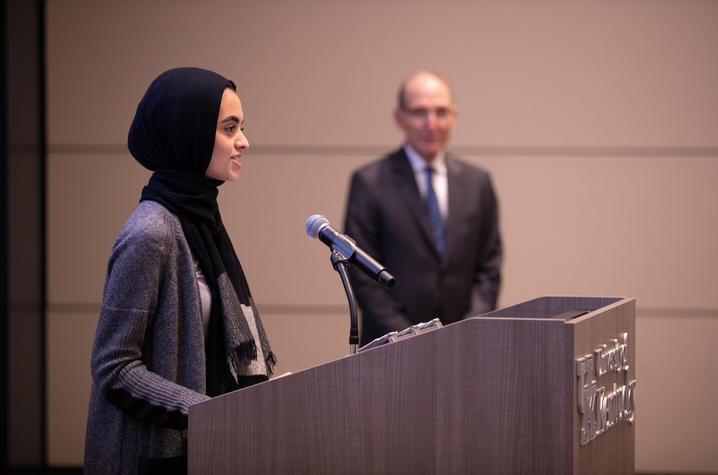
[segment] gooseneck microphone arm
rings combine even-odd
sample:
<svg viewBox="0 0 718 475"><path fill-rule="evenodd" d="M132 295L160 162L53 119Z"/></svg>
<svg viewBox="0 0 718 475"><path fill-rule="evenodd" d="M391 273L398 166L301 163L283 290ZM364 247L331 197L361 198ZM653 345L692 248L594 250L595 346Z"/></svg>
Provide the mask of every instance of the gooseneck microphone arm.
<svg viewBox="0 0 718 475"><path fill-rule="evenodd" d="M350 283L348 279L346 270L347 262L338 250L332 249L331 260L333 268L339 273L348 301L350 313L350 327L349 336L350 354L356 354L359 346L359 336L357 312L356 308L357 306L355 297Z"/></svg>
<svg viewBox="0 0 718 475"><path fill-rule="evenodd" d="M328 221L323 215L313 215L306 221L306 230L308 235L313 238L318 239L331 248L331 260L333 268L339 273L348 299L350 312L350 353L353 354L357 352L359 337L356 307L356 301L346 271L346 266L351 263L373 280L387 288L393 287L395 281L394 277L379 263L357 246L354 240L348 236L338 232L330 226Z"/></svg>

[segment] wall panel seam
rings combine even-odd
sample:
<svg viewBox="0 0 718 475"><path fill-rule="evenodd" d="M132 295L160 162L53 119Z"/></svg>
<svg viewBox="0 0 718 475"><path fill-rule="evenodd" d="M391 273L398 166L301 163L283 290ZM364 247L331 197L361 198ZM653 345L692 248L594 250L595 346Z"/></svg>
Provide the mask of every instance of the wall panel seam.
<svg viewBox="0 0 718 475"><path fill-rule="evenodd" d="M665 146L656 147L650 146L606 146L536 145L517 146L501 145L486 146L470 145L449 146L449 151L466 156L533 157L576 157L623 157L668 158L691 157L718 158L718 146L700 147ZM251 154L255 155L300 156L304 155L321 156L348 156L367 155L376 156L386 154L388 150L399 145L324 145L320 144L306 145L293 144L281 145L260 145L252 145ZM125 144L49 144L47 153L59 155L65 154L80 155L90 154L95 155L113 155L129 153Z"/></svg>
<svg viewBox="0 0 718 475"><path fill-rule="evenodd" d="M286 313L301 314L331 315L336 314L349 314L346 305L328 304L264 304L256 302L258 309L265 314L282 314ZM703 318L718 318L718 308L705 308L701 309L670 307L645 307L637 306L637 318L642 319L665 318L684 318L688 317ZM50 302L47 307L47 311L53 313L99 313L101 306L100 302ZM19 310L23 309L25 305L14 305L10 306Z"/></svg>

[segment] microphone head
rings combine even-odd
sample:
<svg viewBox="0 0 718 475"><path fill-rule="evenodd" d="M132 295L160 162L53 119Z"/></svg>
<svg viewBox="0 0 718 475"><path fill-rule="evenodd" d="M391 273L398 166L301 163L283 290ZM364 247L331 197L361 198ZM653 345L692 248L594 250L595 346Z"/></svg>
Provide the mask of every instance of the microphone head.
<svg viewBox="0 0 718 475"><path fill-rule="evenodd" d="M315 239L318 239L320 230L325 226L329 225L329 221L322 215L316 214L309 217L306 222L305 226L308 236Z"/></svg>

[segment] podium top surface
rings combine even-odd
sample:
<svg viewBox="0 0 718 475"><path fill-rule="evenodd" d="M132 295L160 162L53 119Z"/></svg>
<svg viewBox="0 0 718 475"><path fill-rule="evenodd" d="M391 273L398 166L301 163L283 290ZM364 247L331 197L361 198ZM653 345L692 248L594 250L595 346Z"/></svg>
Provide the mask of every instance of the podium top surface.
<svg viewBox="0 0 718 475"><path fill-rule="evenodd" d="M577 317L581 315L595 311L625 299L624 297L577 297L555 296L544 296L512 306L503 308L490 312L475 316L483 318L547 318L568 319Z"/></svg>

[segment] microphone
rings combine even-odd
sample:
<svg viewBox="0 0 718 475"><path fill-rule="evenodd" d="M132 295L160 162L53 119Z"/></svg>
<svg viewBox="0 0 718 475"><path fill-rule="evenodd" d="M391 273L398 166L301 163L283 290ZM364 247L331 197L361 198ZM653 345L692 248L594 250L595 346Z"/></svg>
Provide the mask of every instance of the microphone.
<svg viewBox="0 0 718 475"><path fill-rule="evenodd" d="M342 258L354 265L371 278L385 287L390 288L394 285L395 281L394 277L388 272L384 266L379 263L358 247L353 239L346 235L340 233L330 226L328 220L322 215L315 214L309 217L306 222L306 231L309 237L319 240L340 254Z"/></svg>

